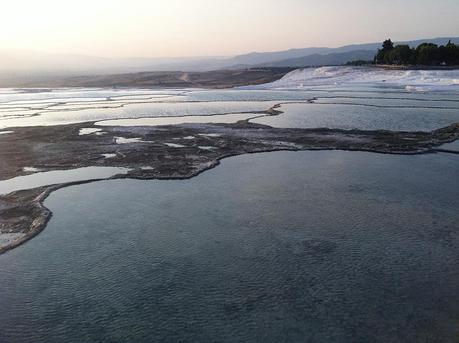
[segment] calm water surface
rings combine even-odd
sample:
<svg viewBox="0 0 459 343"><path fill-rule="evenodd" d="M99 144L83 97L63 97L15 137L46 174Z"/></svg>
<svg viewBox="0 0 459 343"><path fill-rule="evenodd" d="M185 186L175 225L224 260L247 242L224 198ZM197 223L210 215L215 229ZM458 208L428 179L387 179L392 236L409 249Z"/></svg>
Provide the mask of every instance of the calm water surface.
<svg viewBox="0 0 459 343"><path fill-rule="evenodd" d="M138 118L146 118L153 122L163 123L162 117L178 117L177 121L207 122L213 114L212 122L228 122L230 114L234 116L233 120L242 113L265 111L277 104L283 103L282 110L286 112L281 116L260 118L253 121L277 127L302 128L324 127L346 129L356 129L419 130L428 131L459 122L459 92L453 87L451 91L410 92L403 88L372 87L368 85L359 87L346 87L281 90L255 90L241 89L219 90L181 89L170 90L120 89L100 88L76 89L22 90L0 89L0 130L12 127L57 125L106 120L128 119L125 125L141 125L143 120L132 120ZM240 119L258 116L256 114L248 114ZM307 104L313 100L316 104ZM115 125L122 125L123 120Z"/></svg>
<svg viewBox="0 0 459 343"><path fill-rule="evenodd" d="M454 123L459 122L459 109L445 108L426 108L418 107L414 108L372 107L364 104L360 105L355 105L351 103L362 103L357 99L353 99L347 104L328 104L324 103L308 104L285 104L279 109L285 113L275 116L268 116L250 120L256 123L268 125L273 127L288 128L312 128L323 127L337 129L384 130L407 131L429 131L444 127ZM414 101L415 106L427 106L423 101Z"/></svg>
<svg viewBox="0 0 459 343"><path fill-rule="evenodd" d="M437 154L418 156L399 156L330 151L293 153L283 152L241 156L222 161L222 165L195 178L183 181L151 181L113 180L62 189L52 194L46 204L55 214L45 231L27 244L0 257L0 342L457 342L459 327L459 159L454 154Z"/></svg>
<svg viewBox="0 0 459 343"><path fill-rule="evenodd" d="M45 172L40 172L33 167L27 167L26 171L34 172L33 174L22 176L0 181L0 195L7 194L16 191L29 189L56 184L108 178L118 174L124 174L128 172L129 168L113 167L87 167L74 169L49 171Z"/></svg>

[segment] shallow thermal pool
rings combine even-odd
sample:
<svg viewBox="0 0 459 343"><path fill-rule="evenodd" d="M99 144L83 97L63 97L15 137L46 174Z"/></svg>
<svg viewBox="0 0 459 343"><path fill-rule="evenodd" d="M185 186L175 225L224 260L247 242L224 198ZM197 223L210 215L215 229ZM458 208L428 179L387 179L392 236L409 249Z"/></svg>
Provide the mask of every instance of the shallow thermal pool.
<svg viewBox="0 0 459 343"><path fill-rule="evenodd" d="M454 142L441 145L440 148L459 152L459 140L454 141Z"/></svg>
<svg viewBox="0 0 459 343"><path fill-rule="evenodd" d="M253 122L279 127L293 127L304 128L325 127L343 129L359 129L372 130L379 129L412 131L417 130L430 131L459 121L459 92L457 86L441 87L437 90L413 91L401 86L369 83L356 85L323 85L306 87L276 88L280 84L274 83L270 85L263 85L264 89L240 89L218 90L186 89L165 90L153 89L112 89L108 88L60 89L39 90L35 89L5 90L0 91L0 128L45 125L59 125L84 122L101 121L107 124L120 125L172 125L190 122L197 123L229 123L258 116L260 111L265 111L278 104L282 104L283 116L256 118ZM297 79L283 84L288 86L301 85ZM287 81L292 76L285 76Z"/></svg>
<svg viewBox="0 0 459 343"><path fill-rule="evenodd" d="M143 118L131 119L121 119L96 122L96 125L103 126L151 126L172 125L192 123L235 123L242 120L245 120L259 116L261 114L247 113L239 114L218 115L194 116L172 117Z"/></svg>
<svg viewBox="0 0 459 343"><path fill-rule="evenodd" d="M429 131L444 127L454 123L459 122L459 109L443 108L423 108L423 103L417 102L417 107L406 107L402 108L386 107L378 107L362 105L354 105L351 101L347 104L328 104L324 103L304 104L287 104L283 105L278 109L285 112L277 116L268 116L252 119L251 122L282 128L322 128L374 130L417 131ZM353 100L358 103L359 100Z"/></svg>
<svg viewBox="0 0 459 343"><path fill-rule="evenodd" d="M263 101L256 101L252 102L244 101L229 101L223 102L217 101L215 102L156 102L141 104L131 104L120 107L110 108L97 107L85 109L77 109L70 107L66 109L51 109L44 111L32 111L26 115L21 115L17 114L13 116L10 112L4 114L0 114L0 129L10 127L63 125L75 123L96 121L114 119L123 119L153 117L194 116L201 116L217 114L223 115L233 113L265 111L275 105L275 102Z"/></svg>
<svg viewBox="0 0 459 343"><path fill-rule="evenodd" d="M279 152L245 155L224 160L220 166L189 180L162 181L112 180L65 188L51 194L44 204L55 213L48 226L41 234L24 245L0 257L0 341L59 342L165 341L198 342L210 341L231 342L398 342L427 341L432 337L442 342L456 342L459 332L459 255L459 211L459 159L453 154L434 154L411 156L387 155L356 152L329 151L325 152Z"/></svg>
<svg viewBox="0 0 459 343"><path fill-rule="evenodd" d="M60 170L41 172L37 169L32 167L26 167L24 171L38 171L30 175L20 176L10 179L0 181L0 195L8 194L15 191L35 188L43 186L72 182L99 179L104 179L119 174L124 174L129 170L128 168L114 167L88 167L65 170Z"/></svg>

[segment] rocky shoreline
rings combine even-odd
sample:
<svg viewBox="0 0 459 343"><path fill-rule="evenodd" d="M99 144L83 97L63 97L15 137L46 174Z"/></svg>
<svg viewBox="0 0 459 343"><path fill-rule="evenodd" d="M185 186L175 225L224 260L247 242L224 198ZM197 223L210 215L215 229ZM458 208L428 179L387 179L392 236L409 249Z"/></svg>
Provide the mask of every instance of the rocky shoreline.
<svg viewBox="0 0 459 343"><path fill-rule="evenodd" d="M41 171L66 170L91 166L118 167L129 167L130 171L109 178L162 179L185 179L193 177L218 165L221 159L242 154L284 150L294 151L309 150L344 150L394 154L412 154L435 153L440 145L452 142L459 138L459 123L431 132L420 132L345 130L321 128L311 129L282 129L251 123L246 120L231 124L187 124L168 126L146 126L132 127L98 126L94 122L59 126L7 128L14 133L0 135L0 180L6 180L23 175L31 174L30 168ZM0 240L0 254L12 249L34 237L44 229L52 214L43 204L50 193L63 187L102 180L98 179L60 184L19 191L0 196L0 236L8 234L11 239ZM97 129L93 134L80 135L80 129ZM276 115L276 111L272 109L269 114ZM124 143L120 144L120 137Z"/></svg>

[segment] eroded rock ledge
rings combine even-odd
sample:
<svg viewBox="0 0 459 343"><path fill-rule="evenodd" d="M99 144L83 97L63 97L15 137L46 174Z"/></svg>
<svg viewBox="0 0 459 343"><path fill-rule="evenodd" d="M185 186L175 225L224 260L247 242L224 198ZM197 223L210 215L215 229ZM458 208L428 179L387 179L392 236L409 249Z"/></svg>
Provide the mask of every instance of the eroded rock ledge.
<svg viewBox="0 0 459 343"><path fill-rule="evenodd" d="M459 138L459 123L431 132L411 132L343 130L321 128L315 129L280 129L242 121L235 124L194 124L154 127L98 127L93 123L87 123L59 126L14 128L9 128L13 133L0 135L0 181L23 175L30 174L28 167L33 167L43 171L70 169L91 166L127 167L132 169L126 174L117 175L112 178L164 179L183 179L190 178L217 165L221 159L239 154L283 150L329 150L333 149L398 154L416 154L434 152L439 145L451 142ZM0 197L0 253L14 248L33 237L44 229L52 214L42 203L52 191L77 183L67 183L14 192ZM79 134L82 128L100 128L101 132L84 135ZM89 180L80 183L95 181Z"/></svg>

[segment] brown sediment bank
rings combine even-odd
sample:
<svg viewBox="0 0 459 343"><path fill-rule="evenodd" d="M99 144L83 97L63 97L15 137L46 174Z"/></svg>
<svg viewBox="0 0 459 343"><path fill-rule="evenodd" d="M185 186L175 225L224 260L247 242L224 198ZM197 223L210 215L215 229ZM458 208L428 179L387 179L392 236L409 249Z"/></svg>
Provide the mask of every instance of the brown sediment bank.
<svg viewBox="0 0 459 343"><path fill-rule="evenodd" d="M116 74L70 76L54 75L37 75L32 77L28 74L21 76L0 77L0 87L49 87L53 88L58 87L138 87L149 88L153 87L178 88L196 87L201 88L210 88L217 89L241 86L262 84L272 82L281 78L286 74L295 68L289 68L264 67L262 68L254 68L231 70L220 70L201 72L159 71Z"/></svg>
<svg viewBox="0 0 459 343"><path fill-rule="evenodd" d="M283 150L297 151L304 150L346 150L396 154L417 154L433 152L442 144L451 142L459 138L459 123L431 132L420 132L345 130L321 128L311 129L281 129L242 121L234 124L186 124L170 126L154 126L124 127L104 126L99 127L94 123L83 123L59 126L7 128L14 133L0 135L0 181L29 173L27 167L37 168L41 171L62 170L93 166L128 167L131 171L111 178L162 179L183 179L190 178L217 165L221 159L241 154ZM52 214L43 204L44 200L54 190L71 185L95 181L89 180L80 182L60 184L19 191L0 196L0 236L7 234L13 239L0 240L0 253L15 248L43 230ZM80 136L80 128L97 128L103 131ZM119 137L128 139L126 144L117 144ZM273 108L270 114L278 114ZM106 154L111 154L109 159Z"/></svg>

